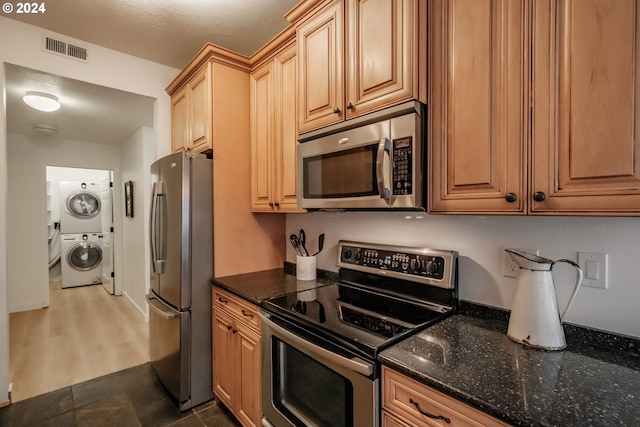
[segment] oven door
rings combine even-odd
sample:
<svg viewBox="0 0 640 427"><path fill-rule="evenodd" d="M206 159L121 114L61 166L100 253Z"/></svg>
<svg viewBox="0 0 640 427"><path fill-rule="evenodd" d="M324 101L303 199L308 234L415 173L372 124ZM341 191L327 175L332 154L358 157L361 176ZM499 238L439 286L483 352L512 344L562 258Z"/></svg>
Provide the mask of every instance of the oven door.
<svg viewBox="0 0 640 427"><path fill-rule="evenodd" d="M268 427L274 426L281 427L289 426L304 427L308 426L329 427L370 427L379 425L378 408L378 381L375 363L361 359L356 355L321 338L308 333L280 317L263 311L260 315L262 323L263 363L263 426Z"/></svg>

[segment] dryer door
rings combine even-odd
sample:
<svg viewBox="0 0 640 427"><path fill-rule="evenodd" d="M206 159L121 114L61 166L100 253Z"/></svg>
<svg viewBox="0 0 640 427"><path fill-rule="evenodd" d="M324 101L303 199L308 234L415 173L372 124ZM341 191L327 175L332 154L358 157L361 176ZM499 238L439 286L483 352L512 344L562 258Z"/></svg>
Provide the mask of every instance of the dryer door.
<svg viewBox="0 0 640 427"><path fill-rule="evenodd" d="M67 198L66 204L67 212L76 218L85 219L92 218L99 214L101 202L99 197L94 193L87 191L79 190L71 193Z"/></svg>
<svg viewBox="0 0 640 427"><path fill-rule="evenodd" d="M73 246L67 253L67 261L70 267L79 271L89 271L99 266L102 260L102 250L99 243L89 242L80 242Z"/></svg>

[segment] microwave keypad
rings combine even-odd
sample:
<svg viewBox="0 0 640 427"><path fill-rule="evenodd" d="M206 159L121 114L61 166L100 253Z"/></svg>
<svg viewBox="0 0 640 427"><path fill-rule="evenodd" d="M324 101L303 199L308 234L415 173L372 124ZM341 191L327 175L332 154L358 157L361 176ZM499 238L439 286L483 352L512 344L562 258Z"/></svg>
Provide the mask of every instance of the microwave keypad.
<svg viewBox="0 0 640 427"><path fill-rule="evenodd" d="M393 140L393 195L407 195L412 194L412 137L406 137Z"/></svg>

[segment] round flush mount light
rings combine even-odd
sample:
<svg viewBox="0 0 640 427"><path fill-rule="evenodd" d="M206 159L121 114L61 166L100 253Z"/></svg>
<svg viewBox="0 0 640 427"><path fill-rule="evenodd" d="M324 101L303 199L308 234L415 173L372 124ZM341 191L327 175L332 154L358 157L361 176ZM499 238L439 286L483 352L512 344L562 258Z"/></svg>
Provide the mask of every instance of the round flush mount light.
<svg viewBox="0 0 640 427"><path fill-rule="evenodd" d="M29 91L23 98L24 102L31 107L40 111L50 112L58 110L61 106L60 102L56 96L43 92Z"/></svg>
<svg viewBox="0 0 640 427"><path fill-rule="evenodd" d="M42 124L36 124L33 128L34 132L39 134L48 136L52 136L56 135L58 132L58 128L52 125Z"/></svg>

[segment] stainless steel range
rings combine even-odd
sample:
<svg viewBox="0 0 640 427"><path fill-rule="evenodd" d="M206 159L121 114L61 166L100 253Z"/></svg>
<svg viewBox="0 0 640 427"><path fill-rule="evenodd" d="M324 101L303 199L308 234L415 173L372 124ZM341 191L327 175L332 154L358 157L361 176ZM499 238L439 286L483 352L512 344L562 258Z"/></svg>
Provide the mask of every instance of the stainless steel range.
<svg viewBox="0 0 640 427"><path fill-rule="evenodd" d="M290 426L370 427L379 425L378 401L380 368L375 356L386 347L441 320L454 312L457 306L457 251L340 241L338 245L338 282L321 286L311 283L299 282L301 291L266 300L262 305L263 359L263 426Z"/></svg>

